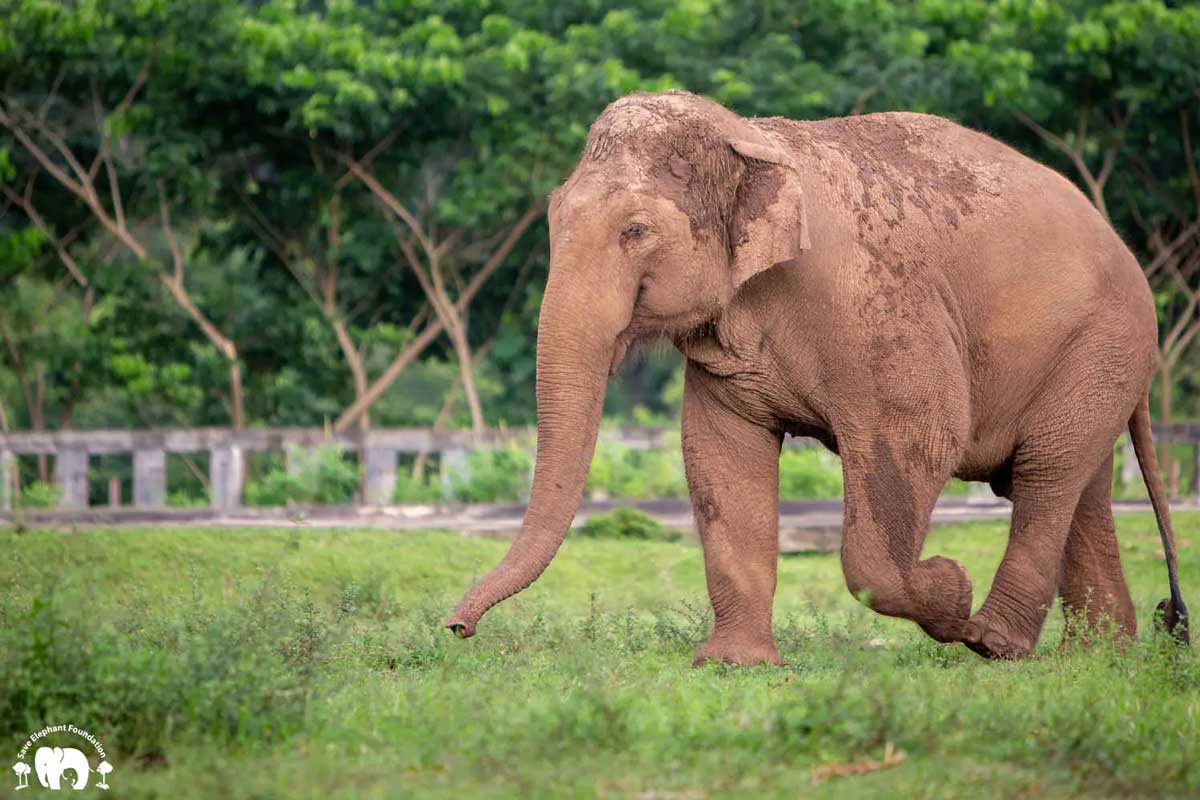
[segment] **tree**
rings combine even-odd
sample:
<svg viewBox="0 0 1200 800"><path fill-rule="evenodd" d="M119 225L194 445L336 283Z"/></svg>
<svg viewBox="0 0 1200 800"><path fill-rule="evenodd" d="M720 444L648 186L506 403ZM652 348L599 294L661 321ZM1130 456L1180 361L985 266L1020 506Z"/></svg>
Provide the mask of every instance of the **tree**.
<svg viewBox="0 0 1200 800"><path fill-rule="evenodd" d="M9 46L3 53L3 70L9 77L0 93L0 127L7 129L14 143L4 148L29 177L20 201L11 189L4 194L21 205L38 229L49 232L48 210L69 197L120 246L140 262L156 263L160 285L228 363L230 419L236 429L245 426L242 372L235 343L196 302L186 283L187 249L172 219L172 209L187 208L205 188L204 129L176 95L180 73L207 59L205 47L224 48L239 16L230 3L172 3L159 14L114 3L106 14L93 14L91 9L30 0L6 20L0 33ZM67 247L58 239L54 246L76 280L85 281ZM57 194L37 201L32 187L43 173ZM196 30L208 31L208 36L197 41Z"/></svg>

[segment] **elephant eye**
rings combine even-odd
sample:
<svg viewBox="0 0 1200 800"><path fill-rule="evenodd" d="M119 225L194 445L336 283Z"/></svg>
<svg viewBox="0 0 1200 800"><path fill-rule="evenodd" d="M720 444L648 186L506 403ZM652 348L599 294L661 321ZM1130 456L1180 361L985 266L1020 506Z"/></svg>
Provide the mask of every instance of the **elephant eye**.
<svg viewBox="0 0 1200 800"><path fill-rule="evenodd" d="M621 234L621 240L622 244L638 238L645 234L648 230L648 226L642 223L636 222L629 225Z"/></svg>

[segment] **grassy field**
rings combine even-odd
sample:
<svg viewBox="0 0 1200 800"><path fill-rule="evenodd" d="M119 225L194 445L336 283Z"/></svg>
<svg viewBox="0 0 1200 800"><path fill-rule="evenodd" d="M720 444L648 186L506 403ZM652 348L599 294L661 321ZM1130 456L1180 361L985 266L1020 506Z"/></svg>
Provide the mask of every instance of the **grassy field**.
<svg viewBox="0 0 1200 800"><path fill-rule="evenodd" d="M909 623L877 617L856 604L845 591L836 555L812 555L781 560L775 631L788 667L690 669L691 650L710 624L699 547L688 544L570 539L540 583L486 616L475 639L459 642L438 628L463 588L499 558L507 544L440 533L175 530L0 531L0 747L14 757L27 734L48 724L75 724L101 738L116 769L107 781L119 797L632 797L666 799L725 797L1195 797L1200 795L1200 659L1149 635L1150 610L1166 592L1165 570L1150 516L1120 519L1120 538L1143 629L1142 642L1122 654L1103 647L1084 653L1058 650L1062 614L1054 612L1036 657L1024 663L986 663L961 647L935 645ZM990 523L940 528L925 549L962 560L975 581L978 604L1003 551L1004 527ZM1200 608L1200 514L1177 515L1185 592ZM895 768L823 780L821 768L881 758L890 747Z"/></svg>

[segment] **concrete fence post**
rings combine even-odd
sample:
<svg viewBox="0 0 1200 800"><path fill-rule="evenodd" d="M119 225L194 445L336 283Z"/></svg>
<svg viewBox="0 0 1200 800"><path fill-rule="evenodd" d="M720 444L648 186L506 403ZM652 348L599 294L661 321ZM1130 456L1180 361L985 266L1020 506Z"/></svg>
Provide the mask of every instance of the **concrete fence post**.
<svg viewBox="0 0 1200 800"><path fill-rule="evenodd" d="M143 449L134 451L133 458L133 507L138 508L161 508L165 506L166 486L166 455L163 449Z"/></svg>
<svg viewBox="0 0 1200 800"><path fill-rule="evenodd" d="M210 452L210 481L212 496L211 501L214 508L223 511L229 511L237 508L241 505L244 473L244 459L241 447L235 445L213 448Z"/></svg>
<svg viewBox="0 0 1200 800"><path fill-rule="evenodd" d="M62 493L59 506L65 509L85 509L89 506L88 467L88 452L84 447L70 446L59 448L55 455L55 482Z"/></svg>
<svg viewBox="0 0 1200 800"><path fill-rule="evenodd" d="M10 511L15 505L17 494L17 464L14 454L6 449L0 449L0 511Z"/></svg>
<svg viewBox="0 0 1200 800"><path fill-rule="evenodd" d="M288 476L295 479L302 473L303 469L311 460L313 453L311 449L294 442L284 442L284 453L285 469Z"/></svg>
<svg viewBox="0 0 1200 800"><path fill-rule="evenodd" d="M1194 467L1195 467L1193 479L1194 499L1197 505L1200 506L1200 441L1196 441L1194 448Z"/></svg>
<svg viewBox="0 0 1200 800"><path fill-rule="evenodd" d="M465 481L468 477L468 451L462 447L454 447L440 451L440 477L443 489L446 493L450 492L455 479Z"/></svg>
<svg viewBox="0 0 1200 800"><path fill-rule="evenodd" d="M369 447L364 448L364 478L365 502L371 505L385 505L393 502L397 479L398 452L390 447Z"/></svg>

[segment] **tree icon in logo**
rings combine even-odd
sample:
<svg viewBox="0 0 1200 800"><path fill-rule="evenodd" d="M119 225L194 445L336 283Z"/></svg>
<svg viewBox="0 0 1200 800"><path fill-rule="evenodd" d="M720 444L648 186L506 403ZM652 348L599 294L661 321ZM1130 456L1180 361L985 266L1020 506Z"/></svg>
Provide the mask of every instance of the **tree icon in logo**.
<svg viewBox="0 0 1200 800"><path fill-rule="evenodd" d="M20 790L24 788L28 788L28 776L31 771L30 766L22 761L19 761L11 767L17 777L17 784L14 790Z"/></svg>
<svg viewBox="0 0 1200 800"><path fill-rule="evenodd" d="M112 766L108 761L103 761L97 766L96 771L101 777L99 782L95 786L102 789L107 790L109 787L106 781L107 775L114 771Z"/></svg>

